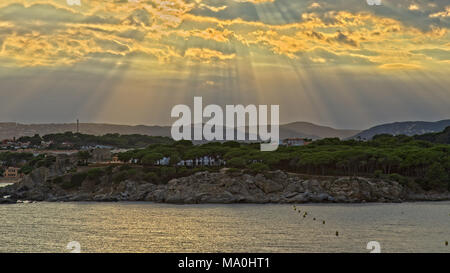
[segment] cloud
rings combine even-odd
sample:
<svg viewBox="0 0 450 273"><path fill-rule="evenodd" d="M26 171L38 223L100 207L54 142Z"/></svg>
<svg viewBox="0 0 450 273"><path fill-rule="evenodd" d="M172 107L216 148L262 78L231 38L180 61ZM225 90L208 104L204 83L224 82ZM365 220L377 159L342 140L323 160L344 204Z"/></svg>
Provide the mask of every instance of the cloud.
<svg viewBox="0 0 450 273"><path fill-rule="evenodd" d="M134 4L124 0L82 0L82 6L68 6L65 0L1 0L0 5L0 61L1 95L9 100L0 100L0 109L3 119L38 121L66 121L78 117L95 121L158 123L169 122L167 111L175 103L191 103L193 94L204 95L206 101L234 104L243 103L280 104L283 110L280 114L286 120L301 119L360 127L376 122L405 118L436 119L450 114L447 75L450 71L449 53L450 45L448 0L408 0L384 1L381 7L367 6L364 0L319 0L315 1L279 0L270 1L202 0L142 0ZM414 3L420 8L412 12L407 8Z"/></svg>
<svg viewBox="0 0 450 273"><path fill-rule="evenodd" d="M276 0L235 0L233 1L240 2L249 2L255 4L257 4L269 2L273 2Z"/></svg>
<svg viewBox="0 0 450 273"><path fill-rule="evenodd" d="M444 11L437 12L429 15L430 18L443 17L450 17L450 6L447 6Z"/></svg>
<svg viewBox="0 0 450 273"><path fill-rule="evenodd" d="M419 6L416 4L412 4L407 8L410 10L419 10Z"/></svg>
<svg viewBox="0 0 450 273"><path fill-rule="evenodd" d="M320 3L314 2L310 4L308 8L308 9L312 9L319 8L322 6L319 4Z"/></svg>
<svg viewBox="0 0 450 273"><path fill-rule="evenodd" d="M213 6L214 2L202 0L190 1L179 0L169 1L152 0L129 3L113 1L105 3L99 0L86 1L79 7L65 5L59 1L44 0L36 1L14 1L6 0L0 4L0 37L1 45L0 58L21 66L68 66L88 61L102 63L102 55L122 63L128 59L136 65L154 62L166 65L187 62L205 64L222 63L229 60L243 58L251 54L255 60L278 59L282 61L294 60L300 63L320 63L333 66L338 64L337 59L348 65L372 65L377 68L385 64L387 68L393 63L416 63L421 67L429 67L437 64L438 60L425 51L419 54L413 51L430 48L446 50L445 41L449 41L448 28L434 24L426 30L407 25L400 20L370 12L353 12L346 10L330 10L329 6L336 8L330 1L304 3L302 15L293 22L270 24L262 20L246 20L238 17L233 19L223 19L213 14L241 10L232 5L254 4L253 9L262 3L269 3L275 1L225 1L219 6ZM322 56L307 58L300 57L319 48L324 48L338 58L332 60ZM430 13L429 17L444 18L450 10L448 6L445 11ZM193 14L193 10L198 8L212 11L211 15ZM314 12L307 12L308 8L314 8ZM325 2L328 9L322 10ZM432 9L438 9L442 5L437 5ZM138 54L142 60L135 59ZM371 52L370 57L364 54Z"/></svg>
<svg viewBox="0 0 450 273"><path fill-rule="evenodd" d="M209 49L205 48L190 48L185 52L184 56L191 60L198 61L204 63L222 62L234 59L236 56L236 54L225 54L219 51Z"/></svg>
<svg viewBox="0 0 450 273"><path fill-rule="evenodd" d="M384 64L379 66L379 68L386 70L416 70L421 69L421 66L419 65L413 64L395 63L387 63L389 64Z"/></svg>
<svg viewBox="0 0 450 273"><path fill-rule="evenodd" d="M214 12L219 12L223 10L227 9L228 6L224 5L216 7L217 6L212 6L202 3L200 3L199 6L199 8L203 9L207 9L210 10Z"/></svg>

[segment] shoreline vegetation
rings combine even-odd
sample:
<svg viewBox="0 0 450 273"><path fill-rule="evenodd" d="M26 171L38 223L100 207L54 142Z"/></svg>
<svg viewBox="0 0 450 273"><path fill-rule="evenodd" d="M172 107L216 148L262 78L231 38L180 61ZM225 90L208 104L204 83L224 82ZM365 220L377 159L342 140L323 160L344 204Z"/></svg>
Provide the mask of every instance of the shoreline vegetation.
<svg viewBox="0 0 450 273"><path fill-rule="evenodd" d="M377 135L370 141L350 140L340 140L336 138L321 139L304 146L280 146L276 152L260 152L258 143L217 142L195 145L189 141L175 141L151 144L144 148L131 150L116 154L117 162L103 165L87 164L91 155L86 151L71 155L24 157L19 154L9 153L9 157L18 157L26 162L20 169L26 176L19 182L0 189L0 203L13 203L19 200L44 201L147 201L185 204L208 203L293 203L326 202L344 203L421 201L450 200L450 148L447 128L443 133L418 136L407 136ZM2 158L7 161L12 158Z"/></svg>

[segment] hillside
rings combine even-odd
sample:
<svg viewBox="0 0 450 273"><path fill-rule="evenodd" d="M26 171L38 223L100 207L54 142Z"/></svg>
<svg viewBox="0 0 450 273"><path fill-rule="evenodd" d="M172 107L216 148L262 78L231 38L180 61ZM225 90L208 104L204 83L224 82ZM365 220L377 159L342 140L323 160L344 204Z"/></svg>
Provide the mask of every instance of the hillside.
<svg viewBox="0 0 450 273"><path fill-rule="evenodd" d="M353 136L352 138L357 139L370 139L374 136L379 134L404 135L412 136L415 135L420 135L428 133L440 132L450 125L450 119L433 122L417 121L398 122L386 124L378 125L363 131Z"/></svg>
<svg viewBox="0 0 450 273"><path fill-rule="evenodd" d="M138 126L94 123L80 123L80 132L84 134L95 135L104 135L110 133L127 134L137 134L153 136L171 136L171 126L156 126L136 125ZM0 123L0 140L5 139L17 138L23 136L32 136L36 134L43 135L62 133L69 131L76 132L76 123L71 123L57 124L53 123L47 124L24 124L7 122L9 123ZM292 137L302 137L316 139L330 137L346 138L360 132L356 130L341 130L305 122L296 122L287 124L280 126L280 139Z"/></svg>
<svg viewBox="0 0 450 273"><path fill-rule="evenodd" d="M429 133L421 135L418 135L414 136L415 139L429 141L435 143L450 144L450 126L448 127L446 127L446 129L444 131L436 133Z"/></svg>
<svg viewBox="0 0 450 273"><path fill-rule="evenodd" d="M330 127L317 125L312 123L306 122L296 122L292 123L285 124L280 126L280 138L297 137L307 137L315 139L320 138L330 138L334 137L343 138L347 138L356 134L360 132L360 130L337 129Z"/></svg>
<svg viewBox="0 0 450 273"><path fill-rule="evenodd" d="M0 139L10 139L14 137L28 136L32 136L36 134L43 135L68 132L69 131L76 132L76 123L66 123L58 124L54 123L46 124L34 124L6 123L0 123ZM139 125L135 126L110 124L90 123L80 123L80 132L84 134L95 135L104 135L109 133L128 134L137 134L153 136L165 136L170 137L170 127L160 126L151 126Z"/></svg>

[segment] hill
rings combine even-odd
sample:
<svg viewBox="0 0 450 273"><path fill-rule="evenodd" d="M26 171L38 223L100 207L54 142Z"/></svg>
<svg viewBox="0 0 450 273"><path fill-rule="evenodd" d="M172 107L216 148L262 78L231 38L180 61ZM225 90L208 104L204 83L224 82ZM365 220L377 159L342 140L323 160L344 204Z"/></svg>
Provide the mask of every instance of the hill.
<svg viewBox="0 0 450 273"><path fill-rule="evenodd" d="M286 124L280 126L280 139L294 137L305 137L314 139L325 138L331 138L335 137L342 138L347 138L356 134L360 132L360 130L337 129L330 127L317 125L312 123L306 122L295 122Z"/></svg>
<svg viewBox="0 0 450 273"><path fill-rule="evenodd" d="M352 137L354 139L365 139L367 140L372 139L373 136L380 134L403 135L411 136L416 135L422 135L422 134L439 132L443 131L446 127L450 126L450 119L433 122L417 121L398 122L380 125L372 127L357 134Z"/></svg>
<svg viewBox="0 0 450 273"><path fill-rule="evenodd" d="M169 126L124 125L93 123L80 123L80 132L84 134L95 135L115 134L116 133L124 135L138 134L152 136L162 136L171 137L171 127ZM69 131L76 132L76 123L68 123L58 124L54 123L44 124L24 124L8 122L6 123L0 123L0 140L7 139L18 138L22 136L34 136L35 134L44 135L60 133L64 133ZM287 124L280 125L280 138L302 137L316 139L331 137L345 138L354 135L360 131L354 130L342 130L324 126L321 126L306 122L296 122Z"/></svg>
<svg viewBox="0 0 450 273"><path fill-rule="evenodd" d="M119 133L117 134L129 135L136 134L154 136L163 136L170 137L170 127L164 126L151 126L139 125L135 126L127 125L105 124L97 123L80 123L80 132L84 134L101 136L100 135ZM45 135L69 132L76 132L77 127L76 123L64 123L58 124L54 123L44 124L24 124L7 122L9 123L0 123L0 139L12 139L13 137L30 136L37 134L42 136Z"/></svg>
<svg viewBox="0 0 450 273"><path fill-rule="evenodd" d="M450 144L450 126L444 129L444 131L436 133L429 133L421 135L417 135L413 137L418 140L422 140L429 141L435 143Z"/></svg>

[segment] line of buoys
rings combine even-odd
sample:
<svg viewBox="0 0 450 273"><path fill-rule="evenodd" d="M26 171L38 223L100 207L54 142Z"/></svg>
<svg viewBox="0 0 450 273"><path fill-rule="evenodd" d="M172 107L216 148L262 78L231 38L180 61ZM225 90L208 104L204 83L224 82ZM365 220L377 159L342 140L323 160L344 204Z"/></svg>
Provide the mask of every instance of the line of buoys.
<svg viewBox="0 0 450 273"><path fill-rule="evenodd" d="M302 212L300 208L297 210L297 208L295 205L293 206L295 211L296 210L299 212L297 213L301 213ZM307 218L305 217L309 214L307 213L309 212L305 211L302 216L304 217L302 218ZM319 220L320 222L320 219L318 219L315 217L313 217L313 221ZM322 220L322 224L325 225L326 223L326 221L324 220ZM339 236L339 232L337 230L336 232L336 236Z"/></svg>
<svg viewBox="0 0 450 273"><path fill-rule="evenodd" d="M299 208L298 211L295 205L293 205L294 209L295 210L299 212L297 213L301 213L302 212ZM305 211L303 215L303 218L307 218L306 217L308 214L309 213ZM312 219L315 221L318 219L315 217ZM322 223L325 224L325 220L323 220Z"/></svg>

